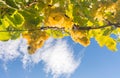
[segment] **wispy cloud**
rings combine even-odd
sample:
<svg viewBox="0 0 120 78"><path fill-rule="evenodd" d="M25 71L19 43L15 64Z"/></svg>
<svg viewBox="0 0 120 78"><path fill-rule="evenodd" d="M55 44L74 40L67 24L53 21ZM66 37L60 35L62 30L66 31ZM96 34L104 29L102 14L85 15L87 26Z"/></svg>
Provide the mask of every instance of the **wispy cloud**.
<svg viewBox="0 0 120 78"><path fill-rule="evenodd" d="M45 44L41 49L37 50L35 54L31 55L29 55L27 51L27 47L28 47L26 43L27 43L26 40L21 38L20 40L13 40L15 41L10 40L6 42L0 42L0 59L4 61L15 60L13 59L20 58L23 64L24 69L25 68L30 65L35 64L37 64L41 62L41 60L44 64L44 69L46 73L50 73L55 78L57 78L63 75L66 76L68 76L72 74L79 65L81 62L81 56L77 61L74 57L73 51L72 50L70 46L69 48L69 46L65 40L61 39L55 40L52 38L48 39Z"/></svg>

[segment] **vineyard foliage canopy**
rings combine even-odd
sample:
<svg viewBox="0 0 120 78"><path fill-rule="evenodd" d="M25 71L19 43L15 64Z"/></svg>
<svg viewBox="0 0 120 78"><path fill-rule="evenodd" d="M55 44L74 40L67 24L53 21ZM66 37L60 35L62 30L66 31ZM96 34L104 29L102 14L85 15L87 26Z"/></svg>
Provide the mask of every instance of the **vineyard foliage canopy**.
<svg viewBox="0 0 120 78"><path fill-rule="evenodd" d="M27 51L31 54L35 53L35 51L43 46L45 41L50 37L57 38L62 38L66 36L71 36L72 40L86 47L90 44L90 38L94 38L100 46L101 47L106 46L109 50L113 51L117 51L117 45L120 41L120 0L0 0L0 41L4 41L13 40L20 38L21 36L26 39L29 46Z"/></svg>

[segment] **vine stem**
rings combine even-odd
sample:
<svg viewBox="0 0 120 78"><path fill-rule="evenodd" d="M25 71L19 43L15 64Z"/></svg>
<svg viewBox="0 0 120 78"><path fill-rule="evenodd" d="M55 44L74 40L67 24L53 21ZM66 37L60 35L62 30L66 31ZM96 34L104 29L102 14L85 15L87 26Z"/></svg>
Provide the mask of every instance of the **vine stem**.
<svg viewBox="0 0 120 78"><path fill-rule="evenodd" d="M92 27L94 26L88 27L81 27L83 26L80 27L79 25L75 25L74 23L73 27L73 30L89 30L100 29L108 27L112 27L112 26L116 28L120 28L120 24L110 24L112 23L102 26ZM43 31L49 29L58 30L65 31L63 26L63 28L54 27L50 26L45 26L43 27L33 29L29 29L17 30L12 30L14 29L10 30L0 30L0 32L15 32L28 31L34 31L39 30Z"/></svg>
<svg viewBox="0 0 120 78"><path fill-rule="evenodd" d="M114 24L110 23L108 24L103 26L99 26L93 27L95 26L87 27L80 27L79 25L75 25L74 23L73 29L76 30L91 30L96 29L100 29L108 27L112 27L112 26L116 28L120 28L120 24Z"/></svg>

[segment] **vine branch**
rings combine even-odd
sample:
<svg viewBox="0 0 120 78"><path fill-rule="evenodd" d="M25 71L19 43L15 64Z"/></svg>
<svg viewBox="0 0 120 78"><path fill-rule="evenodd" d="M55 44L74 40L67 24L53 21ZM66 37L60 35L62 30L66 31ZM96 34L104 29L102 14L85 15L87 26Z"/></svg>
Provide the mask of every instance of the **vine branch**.
<svg viewBox="0 0 120 78"><path fill-rule="evenodd" d="M33 29L25 29L17 30L11 29L13 30L8 29L4 30L0 30L0 32L15 32L28 31L34 31L39 30L43 31L49 29L58 30L65 31L63 26L63 28L54 27L50 26L46 26L42 27ZM80 27L79 25L75 25L74 23L73 28L73 30L89 30L100 29L108 27L112 27L112 26L116 28L120 28L120 24L119 23L115 24L109 23L109 24L102 26L94 27L90 26L92 27Z"/></svg>
<svg viewBox="0 0 120 78"><path fill-rule="evenodd" d="M15 32L28 31L34 31L39 30L43 31L48 29L59 30L64 31L64 28L52 27L48 26L50 27L43 27L32 29L23 29L19 30L15 29L16 30L12 29L0 30L0 32Z"/></svg>
<svg viewBox="0 0 120 78"><path fill-rule="evenodd" d="M39 1L35 0L34 1L25 6L25 8L27 8L37 3Z"/></svg>
<svg viewBox="0 0 120 78"><path fill-rule="evenodd" d="M87 27L80 27L79 25L75 25L74 23L73 28L75 30L88 30L99 29L108 27L112 27L112 26L116 28L120 28L120 24L119 23L115 24L113 24L109 22L107 25L94 27L95 26Z"/></svg>

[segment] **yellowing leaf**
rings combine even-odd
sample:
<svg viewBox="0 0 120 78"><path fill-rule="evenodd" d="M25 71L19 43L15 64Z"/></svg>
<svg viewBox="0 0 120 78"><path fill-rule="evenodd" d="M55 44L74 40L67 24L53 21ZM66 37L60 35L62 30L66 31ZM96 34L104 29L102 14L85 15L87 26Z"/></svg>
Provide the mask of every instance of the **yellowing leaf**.
<svg viewBox="0 0 120 78"><path fill-rule="evenodd" d="M82 31L73 31L73 29L70 33L73 40L78 43L86 47L87 46L90 44L90 40L89 39L86 35L86 32L81 30Z"/></svg>
<svg viewBox="0 0 120 78"><path fill-rule="evenodd" d="M65 31L68 31L72 29L73 23L71 18L64 16L66 15L59 10L56 9L58 8L54 8L52 12L50 12L48 16L47 15L44 22L45 24L45 26L56 27L61 28L65 28Z"/></svg>
<svg viewBox="0 0 120 78"><path fill-rule="evenodd" d="M100 37L96 37L96 40L100 46L101 47L106 46L109 50L116 51L118 49L116 48L117 44L116 41L112 38L108 36L98 36Z"/></svg>
<svg viewBox="0 0 120 78"><path fill-rule="evenodd" d="M0 32L0 40L3 41L9 40L11 37L9 33L7 32Z"/></svg>
<svg viewBox="0 0 120 78"><path fill-rule="evenodd" d="M58 30L53 30L49 29L45 31L47 32L46 33L54 38L63 38L64 36L68 36L68 34L64 32L64 34L62 31Z"/></svg>
<svg viewBox="0 0 120 78"><path fill-rule="evenodd" d="M103 47L106 43L107 37L103 36L98 36L95 38L100 46L101 47Z"/></svg>
<svg viewBox="0 0 120 78"><path fill-rule="evenodd" d="M73 4L69 4L68 6L68 10L66 10L66 15L72 19L73 19L73 14L72 16L73 10Z"/></svg>
<svg viewBox="0 0 120 78"><path fill-rule="evenodd" d="M5 19L1 19L2 25L2 26L6 28L10 25L9 24Z"/></svg>
<svg viewBox="0 0 120 78"><path fill-rule="evenodd" d="M0 32L0 40L3 41L9 40L11 37L10 33L8 32ZM6 19L2 19L2 24L0 26L0 31L6 31L6 29L9 25L10 24L6 21L4 20ZM6 24L5 25L5 23L6 23Z"/></svg>
<svg viewBox="0 0 120 78"><path fill-rule="evenodd" d="M88 21L87 24L87 26L93 26L93 23L90 21Z"/></svg>
<svg viewBox="0 0 120 78"><path fill-rule="evenodd" d="M61 25L64 21L64 15L61 13L49 13L51 14L47 17L49 18L46 18L45 22L45 26L60 27L59 28L63 27Z"/></svg>
<svg viewBox="0 0 120 78"><path fill-rule="evenodd" d="M98 37L102 35L103 33L101 29L96 29L98 30L90 30L88 34L88 35L90 38L93 37L97 38Z"/></svg>
<svg viewBox="0 0 120 78"><path fill-rule="evenodd" d="M106 42L106 46L109 50L116 51L117 50L116 46L117 48L117 44L115 40L111 38L108 38Z"/></svg>
<svg viewBox="0 0 120 78"><path fill-rule="evenodd" d="M22 34L23 38L27 39L27 42L29 46L28 49L29 54L31 54L35 53L35 51L39 48L41 48L44 44L44 43L49 37L49 35L44 31L33 31L35 32L29 31L31 32L23 32Z"/></svg>
<svg viewBox="0 0 120 78"><path fill-rule="evenodd" d="M99 26L103 26L104 25L103 21L100 21L98 22Z"/></svg>
<svg viewBox="0 0 120 78"><path fill-rule="evenodd" d="M74 42L77 42L86 47L87 46L90 44L90 40L86 37L81 37L83 38L79 38Z"/></svg>
<svg viewBox="0 0 120 78"><path fill-rule="evenodd" d="M64 30L68 32L72 30L73 24L74 24L70 18L64 17L65 20L64 21L62 24L62 28L63 27L66 29Z"/></svg>

